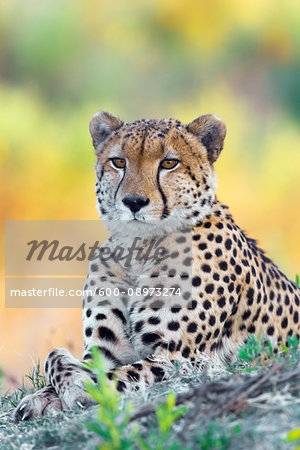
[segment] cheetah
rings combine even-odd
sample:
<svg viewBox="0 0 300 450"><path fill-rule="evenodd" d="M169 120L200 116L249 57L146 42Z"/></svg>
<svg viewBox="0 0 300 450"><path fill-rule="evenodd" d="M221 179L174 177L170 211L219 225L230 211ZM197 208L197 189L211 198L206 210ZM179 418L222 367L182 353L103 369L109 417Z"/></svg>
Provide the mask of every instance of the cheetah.
<svg viewBox="0 0 300 450"><path fill-rule="evenodd" d="M92 359L91 349L95 346L101 350L106 366L108 379L117 378L117 390L136 389L168 378L172 363L183 361L195 366L201 355L220 358L226 364L234 355L238 346L246 340L249 332L258 336L264 333L270 340L276 353L282 342L287 344L287 337L296 334L299 339L299 307L300 289L282 273L257 245L238 227L228 209L216 197L216 179L214 164L222 150L227 128L222 120L211 114L200 116L187 126L176 120L141 120L131 123L124 123L109 113L101 111L92 117L90 124L90 131L96 154L96 186L97 208L102 219L111 234L107 242L100 246L90 264L85 290L94 290L94 294L83 295L84 362ZM95 375L65 349L57 348L50 352L45 362L45 373L49 385L36 393L23 399L15 411L16 421L39 417L52 409L71 409L77 406L86 407L92 402L85 390L86 379L96 382ZM141 242L152 242L157 254L147 258L125 258L121 250L134 246L140 249ZM163 290L170 294L164 297ZM109 257L104 257L109 249Z"/></svg>

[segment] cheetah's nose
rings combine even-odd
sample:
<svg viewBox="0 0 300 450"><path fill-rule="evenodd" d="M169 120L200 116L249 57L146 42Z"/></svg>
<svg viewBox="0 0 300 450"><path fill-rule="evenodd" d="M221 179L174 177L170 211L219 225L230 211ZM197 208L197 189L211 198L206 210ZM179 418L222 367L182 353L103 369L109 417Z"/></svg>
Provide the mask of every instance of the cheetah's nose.
<svg viewBox="0 0 300 450"><path fill-rule="evenodd" d="M138 212L140 209L148 205L150 201L149 198L146 198L138 196L125 196L122 200L123 203L134 213Z"/></svg>

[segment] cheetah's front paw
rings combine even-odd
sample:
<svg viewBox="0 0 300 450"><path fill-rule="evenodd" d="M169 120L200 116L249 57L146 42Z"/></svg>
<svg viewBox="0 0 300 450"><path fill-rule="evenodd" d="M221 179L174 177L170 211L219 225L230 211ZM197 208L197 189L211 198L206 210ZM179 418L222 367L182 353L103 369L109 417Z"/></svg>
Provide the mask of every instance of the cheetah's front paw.
<svg viewBox="0 0 300 450"><path fill-rule="evenodd" d="M34 419L39 418L50 413L50 411L57 411L62 409L62 405L60 400L52 386L48 386L33 394L28 395L21 400L14 412L13 418L15 422Z"/></svg>
<svg viewBox="0 0 300 450"><path fill-rule="evenodd" d="M62 379L61 383L57 387L63 410L70 410L78 408L78 407L83 409L87 408L95 403L95 402L86 391L86 384L87 380L91 380L91 378L86 372L81 369L75 369L70 376L66 379Z"/></svg>

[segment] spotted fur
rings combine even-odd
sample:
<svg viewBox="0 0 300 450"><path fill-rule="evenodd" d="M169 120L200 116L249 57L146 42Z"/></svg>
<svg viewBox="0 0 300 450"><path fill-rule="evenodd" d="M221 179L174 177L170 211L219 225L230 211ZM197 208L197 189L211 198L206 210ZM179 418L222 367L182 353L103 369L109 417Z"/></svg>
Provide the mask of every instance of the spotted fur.
<svg viewBox="0 0 300 450"><path fill-rule="evenodd" d="M276 353L282 341L287 344L287 336L299 335L299 305L300 291L235 223L227 207L216 199L216 179L213 164L221 152L226 132L224 122L212 115L202 116L187 126L176 120L142 120L128 124L104 111L91 118L90 129L96 153L96 191L98 212L112 235L106 244L115 251L122 246L130 246L135 236L148 240L155 238L168 253L168 258L160 261L132 261L129 266L116 258L101 260L101 248L91 262L85 290L95 290L95 295L85 294L83 301L84 361L90 361L92 346L98 346L105 359L109 378L118 377L118 390L138 388L167 378L172 361L188 361L196 366L203 353L228 363L238 347L251 332L258 336L263 332L271 341ZM84 407L91 402L84 388L87 377L96 380L92 373L82 368L81 362L64 349L55 349L48 356L45 363L45 374L51 386L22 400L16 411L16 419L41 416L49 402L57 408L70 409L77 405ZM127 295L129 286L135 289L152 288L180 288L180 297L173 296ZM99 289L118 288L122 295L102 296ZM172 169L164 169L161 163L165 160L179 161ZM115 159L122 160L122 169L114 166Z"/></svg>

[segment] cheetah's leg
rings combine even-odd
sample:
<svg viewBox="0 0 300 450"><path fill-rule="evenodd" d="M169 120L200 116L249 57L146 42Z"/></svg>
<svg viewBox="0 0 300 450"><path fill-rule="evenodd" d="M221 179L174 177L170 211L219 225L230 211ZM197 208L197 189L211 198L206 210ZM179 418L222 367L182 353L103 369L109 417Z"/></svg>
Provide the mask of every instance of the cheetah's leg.
<svg viewBox="0 0 300 450"><path fill-rule="evenodd" d="M44 388L33 394L25 396L21 401L17 407L14 412L14 420L17 422L21 420L28 420L40 417L47 414L52 411L57 411L62 409L61 401L56 393L55 389L51 385Z"/></svg>

